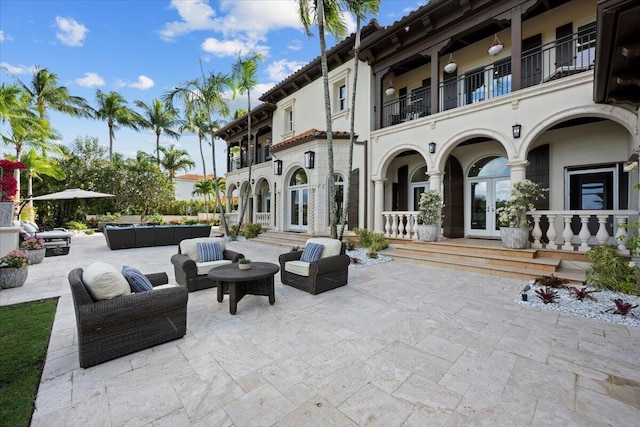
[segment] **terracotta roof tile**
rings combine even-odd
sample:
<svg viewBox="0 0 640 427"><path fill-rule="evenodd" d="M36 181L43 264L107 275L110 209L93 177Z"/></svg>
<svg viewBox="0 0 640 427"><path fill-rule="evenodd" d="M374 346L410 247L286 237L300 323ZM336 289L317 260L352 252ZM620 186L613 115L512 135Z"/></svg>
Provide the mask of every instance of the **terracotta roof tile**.
<svg viewBox="0 0 640 427"><path fill-rule="evenodd" d="M326 131L320 131L314 128L312 128L300 134L294 136L272 145L271 150L277 152L289 147L296 146L308 141L319 139L326 139L327 136ZM333 131L333 139L348 139L350 136L350 132L338 131Z"/></svg>

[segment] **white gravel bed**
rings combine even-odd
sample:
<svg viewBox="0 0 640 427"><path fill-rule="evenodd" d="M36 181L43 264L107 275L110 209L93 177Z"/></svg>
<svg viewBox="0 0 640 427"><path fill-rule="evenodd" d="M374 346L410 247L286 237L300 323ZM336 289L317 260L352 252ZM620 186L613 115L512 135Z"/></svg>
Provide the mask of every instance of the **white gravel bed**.
<svg viewBox="0 0 640 427"><path fill-rule="evenodd" d="M349 257L358 259L357 263L350 262L349 268L355 269L359 269L368 267L374 265L388 262L393 260L392 258L383 255L378 252L378 257L374 259L367 257L368 249L358 248L360 249L348 250L347 249L346 253Z"/></svg>
<svg viewBox="0 0 640 427"><path fill-rule="evenodd" d="M531 282L527 283L532 287L526 293L528 296L528 301L523 301L520 293L514 301L520 304L538 307L611 322L640 328L640 297L623 294L606 290L601 290L595 293L589 294L596 299L594 300L586 298L582 301L576 299L573 292L568 289L556 289L558 295L557 302L553 303L544 304L540 298L536 295L535 290L545 288ZM633 305L638 305L639 307L633 309L625 316L614 314L616 306L613 300L618 298ZM589 290L595 289L587 286Z"/></svg>

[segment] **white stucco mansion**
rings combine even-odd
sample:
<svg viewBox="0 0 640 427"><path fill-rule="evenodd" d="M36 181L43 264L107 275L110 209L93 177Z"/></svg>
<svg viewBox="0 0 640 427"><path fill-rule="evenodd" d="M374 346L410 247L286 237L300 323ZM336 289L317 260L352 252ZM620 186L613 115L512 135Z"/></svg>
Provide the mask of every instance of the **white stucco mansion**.
<svg viewBox="0 0 640 427"><path fill-rule="evenodd" d="M329 233L327 183L333 178L339 187L339 198L350 197L349 228L365 227L392 237L415 238L415 215L420 194L429 189L441 190L445 205L442 235L447 238L467 237L494 238L499 236L495 208L509 198L512 183L528 178L550 189L547 199L537 205L534 245L559 248L570 243L612 239L621 225L638 213L637 174L627 172L624 165L635 158L640 144L638 107L640 100L639 2L626 0L433 0L388 27L381 28L374 20L363 29L355 113L350 98L353 81L353 35L333 47L328 54L333 115L335 177L328 176L325 118L319 57L259 97L262 103L252 111L252 138L247 140L247 115L234 121L216 133L231 147L239 146L241 150L228 150L227 195L250 186L252 196L245 221L256 222L274 230L323 234ZM354 112L358 139L352 172L348 171L349 117ZM247 144L254 144L253 180L248 181ZM344 188L349 172L353 175L351 188ZM313 165L304 161L313 155Z"/></svg>

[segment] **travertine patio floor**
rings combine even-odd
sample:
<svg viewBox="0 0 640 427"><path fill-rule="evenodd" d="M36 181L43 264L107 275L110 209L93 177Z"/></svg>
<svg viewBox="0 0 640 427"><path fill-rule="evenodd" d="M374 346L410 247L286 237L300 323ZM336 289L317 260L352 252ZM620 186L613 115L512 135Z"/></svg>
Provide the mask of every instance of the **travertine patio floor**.
<svg viewBox="0 0 640 427"><path fill-rule="evenodd" d="M315 296L281 284L276 276L276 303L271 307L266 297L247 296L239 303L237 316L229 315L228 299L218 304L215 288L189 294L187 334L184 338L83 370L78 364L74 313L66 275L74 267L84 267L95 260L137 266L144 272L166 271L173 282L171 259L175 246L109 251L102 235L73 237L70 255L48 258L41 264L30 267L28 282L21 288L0 291L0 304L4 305L60 295L58 308L32 422L32 426L344 426L359 425L396 426L479 425L502 426L637 425L640 419L640 329L519 305L512 301L524 285L523 281L394 261L351 272L348 286ZM282 249L248 241L228 243L230 247L257 261L275 262Z"/></svg>

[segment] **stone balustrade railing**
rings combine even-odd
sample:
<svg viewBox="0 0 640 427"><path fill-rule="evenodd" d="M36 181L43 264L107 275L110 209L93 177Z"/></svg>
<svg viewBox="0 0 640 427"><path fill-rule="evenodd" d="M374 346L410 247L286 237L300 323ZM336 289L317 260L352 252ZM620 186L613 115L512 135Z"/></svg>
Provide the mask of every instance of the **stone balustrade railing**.
<svg viewBox="0 0 640 427"><path fill-rule="evenodd" d="M259 212L257 213L256 214L256 222L261 225L263 229L267 229L271 228L271 214L268 212Z"/></svg>
<svg viewBox="0 0 640 427"><path fill-rule="evenodd" d="M417 220L418 212L416 211L385 211L382 212L384 219L384 236L388 238L397 238L413 240L417 240L418 238Z"/></svg>
<svg viewBox="0 0 640 427"><path fill-rule="evenodd" d="M628 235L628 225L638 220L638 211L628 210L589 210L559 211L545 211L538 210L528 212L534 223L532 234L533 240L531 244L532 248L543 248L553 250L565 250L585 252L593 245L602 244L616 245L621 254L629 255L630 251L625 244L625 239ZM571 224L579 221L579 232L575 234ZM548 225L542 227L544 217ZM591 222L591 231L589 226Z"/></svg>

